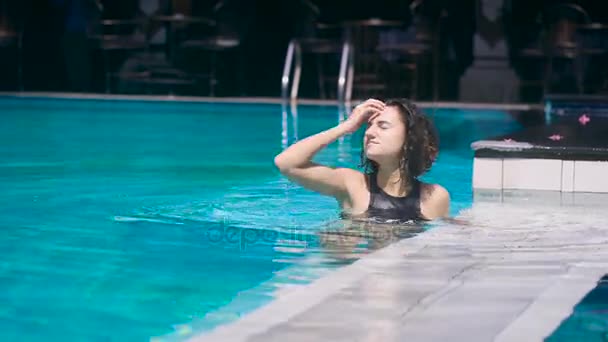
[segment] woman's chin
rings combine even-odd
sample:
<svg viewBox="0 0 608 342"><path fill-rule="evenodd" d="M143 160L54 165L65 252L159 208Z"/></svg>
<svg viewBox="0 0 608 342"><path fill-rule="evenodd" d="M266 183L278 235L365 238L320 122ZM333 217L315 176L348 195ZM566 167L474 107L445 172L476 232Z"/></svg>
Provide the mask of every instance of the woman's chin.
<svg viewBox="0 0 608 342"><path fill-rule="evenodd" d="M367 152L366 150L366 158L372 161L377 162L378 162L379 159L381 159L381 155L368 150Z"/></svg>
<svg viewBox="0 0 608 342"><path fill-rule="evenodd" d="M365 154L367 159L377 163L381 163L381 161L389 161L394 159L395 158L399 158L398 156L391 154L382 153L381 151L377 151L373 149L368 149Z"/></svg>

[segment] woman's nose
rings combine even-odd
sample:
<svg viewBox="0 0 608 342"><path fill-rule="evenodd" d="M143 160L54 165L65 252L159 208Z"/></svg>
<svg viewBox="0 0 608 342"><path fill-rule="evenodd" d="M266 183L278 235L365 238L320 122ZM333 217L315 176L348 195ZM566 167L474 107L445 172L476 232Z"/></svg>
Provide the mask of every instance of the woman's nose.
<svg viewBox="0 0 608 342"><path fill-rule="evenodd" d="M365 131L365 137L368 138L374 138L376 135L375 128L374 130L372 126Z"/></svg>

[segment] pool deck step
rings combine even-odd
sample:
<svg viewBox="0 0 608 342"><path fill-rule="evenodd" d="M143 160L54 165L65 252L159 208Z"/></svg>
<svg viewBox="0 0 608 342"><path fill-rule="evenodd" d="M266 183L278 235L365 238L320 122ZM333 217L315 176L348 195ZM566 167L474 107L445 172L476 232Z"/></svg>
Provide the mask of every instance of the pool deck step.
<svg viewBox="0 0 608 342"><path fill-rule="evenodd" d="M608 193L608 180L605 176L608 171L608 98L604 96L554 96L547 99L545 110L545 118L546 124L529 127L520 131L474 142L471 146L475 153L473 177L474 190L536 190L569 193Z"/></svg>
<svg viewBox="0 0 608 342"><path fill-rule="evenodd" d="M604 224L606 217L602 208L563 207L558 211L551 207L531 209L524 205L485 203L475 205L464 219L468 224L445 224L415 237L397 242L308 285L284 294L269 304L231 324L221 326L206 334L195 337L190 341L458 341L540 341L551 334L572 311L574 306L597 285L597 281L608 272L608 227Z"/></svg>

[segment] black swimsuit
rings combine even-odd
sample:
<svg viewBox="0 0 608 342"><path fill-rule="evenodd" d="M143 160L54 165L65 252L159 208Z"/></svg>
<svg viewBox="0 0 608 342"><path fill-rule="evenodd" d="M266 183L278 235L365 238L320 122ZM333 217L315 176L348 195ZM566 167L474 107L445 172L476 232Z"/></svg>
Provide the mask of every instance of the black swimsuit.
<svg viewBox="0 0 608 342"><path fill-rule="evenodd" d="M410 192L404 197L397 197L389 195L380 188L377 183L377 176L375 173L368 176L370 195L370 201L367 211L362 216L375 221L384 222L398 223L424 220L421 213L420 206L421 183L415 179L412 182L412 187Z"/></svg>

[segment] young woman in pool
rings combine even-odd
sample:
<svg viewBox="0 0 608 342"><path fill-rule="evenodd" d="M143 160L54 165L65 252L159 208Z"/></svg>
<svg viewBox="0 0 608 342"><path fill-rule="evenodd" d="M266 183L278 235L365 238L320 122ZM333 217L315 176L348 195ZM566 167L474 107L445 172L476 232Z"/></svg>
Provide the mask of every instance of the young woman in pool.
<svg viewBox="0 0 608 342"><path fill-rule="evenodd" d="M345 217L356 219L371 219L375 221L402 222L447 218L449 214L450 197L446 189L437 184L422 183L418 178L430 169L438 153L438 139L432 123L410 101L389 101L385 103L374 99L370 99L355 107L348 119L336 126L295 143L274 158L275 166L291 180L310 190L334 197L338 202ZM313 163L311 158L323 148L345 134L355 133L365 122L367 125L363 141L362 163L365 170L361 172L350 168L334 168Z"/></svg>

